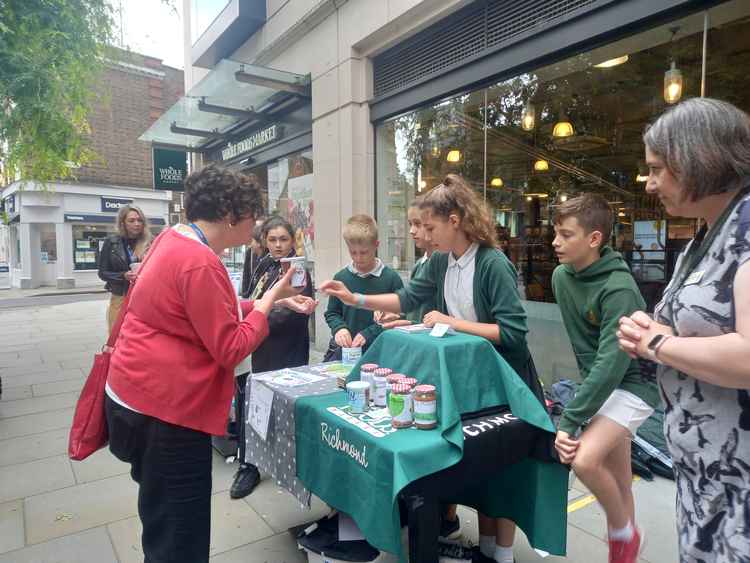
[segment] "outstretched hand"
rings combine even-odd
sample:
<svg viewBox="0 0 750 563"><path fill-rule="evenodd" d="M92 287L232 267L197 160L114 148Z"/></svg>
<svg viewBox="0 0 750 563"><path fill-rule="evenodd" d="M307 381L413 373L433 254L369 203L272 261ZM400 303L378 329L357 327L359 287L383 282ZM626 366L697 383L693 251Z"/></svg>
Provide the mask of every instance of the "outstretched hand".
<svg viewBox="0 0 750 563"><path fill-rule="evenodd" d="M347 305L353 306L356 302L354 295L341 281L333 280L327 280L320 285L319 290L326 294L337 298Z"/></svg>
<svg viewBox="0 0 750 563"><path fill-rule="evenodd" d="M302 295L297 295L284 299L280 304L293 311L301 314L308 315L312 314L318 304L318 301L310 297Z"/></svg>

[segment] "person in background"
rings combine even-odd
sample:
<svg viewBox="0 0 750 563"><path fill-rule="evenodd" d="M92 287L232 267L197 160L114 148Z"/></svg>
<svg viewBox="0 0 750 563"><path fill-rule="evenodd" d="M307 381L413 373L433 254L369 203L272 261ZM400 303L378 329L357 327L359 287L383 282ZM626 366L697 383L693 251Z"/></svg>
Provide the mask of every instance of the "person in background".
<svg viewBox="0 0 750 563"><path fill-rule="evenodd" d="M673 460L677 494L677 533L680 562L716 563L745 562L750 555L750 126L750 116L729 103L709 98L692 98L670 108L644 133L646 162L650 170L645 192L659 198L669 216L706 219L706 223L679 256L674 275L651 317L641 310L620 319L618 336L621 348L632 356L657 363L657 377L665 410L665 437Z"/></svg>
<svg viewBox="0 0 750 563"><path fill-rule="evenodd" d="M268 315L274 306L283 305L307 314L315 304L291 287L291 271L258 301L239 301L227 271L219 257L223 250L248 243L255 219L263 210L262 199L257 187L236 174L211 165L189 175L185 182L185 209L190 225L179 224L160 234L131 291L129 304L111 360L105 390L105 407L111 452L119 459L131 465L131 476L138 484L138 512L143 527L142 544L147 563L207 563L209 558L212 452L210 435L224 435L233 392L235 367L268 337Z"/></svg>
<svg viewBox="0 0 750 563"><path fill-rule="evenodd" d="M640 363L619 350L616 334L619 318L645 307L645 303L627 265L620 254L607 245L614 220L607 199L598 194L585 194L560 204L554 215L555 237L551 244L560 262L552 277L552 288L579 366L582 383L575 396L566 406L560 419L555 443L561 462L571 465L576 475L596 497L604 509L608 525L609 561L616 563L635 563L641 546L641 531L635 527L634 499L632 494L631 441L638 428L653 412L659 401L657 388L652 375L642 374ZM575 438L576 431L590 418L590 422L579 438Z"/></svg>
<svg viewBox="0 0 750 563"><path fill-rule="evenodd" d="M377 224L373 218L367 215L355 215L347 221L343 234L352 261L349 265L335 274L334 279L340 281L353 290L363 294L391 293L403 287L403 283L398 273L383 264L376 255L379 244ZM364 351L384 329L375 322L373 312L357 308L351 304L342 302L337 296L330 296L325 318L333 336L323 361L341 360L342 347L362 347Z"/></svg>
<svg viewBox="0 0 750 563"><path fill-rule="evenodd" d="M136 276L136 272L131 269L131 265L142 261L152 239L147 220L141 209L132 205L125 205L119 209L116 221L117 233L106 238L103 244L99 255L98 274L99 278L106 282L105 287L111 294L109 306L107 312L108 333L117 319L125 295Z"/></svg>
<svg viewBox="0 0 750 563"><path fill-rule="evenodd" d="M419 204L425 241L434 245L436 252L426 264L424 270L403 289L384 295L365 294L342 279L327 281L320 286L321 290L348 306L362 310L381 310L393 313L410 312L431 299L437 304L437 308L424 315L423 322L430 327L442 322L457 331L485 338L490 341L541 402L541 391L526 342L527 325L525 312L518 292L515 269L505 255L496 248L494 224L486 205L461 176L449 174L442 183L431 190ZM480 562L512 563L515 523L507 519L493 518L479 514L480 545L477 557ZM442 517L440 537L449 538L460 536L460 525L454 510L450 509Z"/></svg>
<svg viewBox="0 0 750 563"><path fill-rule="evenodd" d="M281 306L272 308L268 315L269 335L251 355L252 373L258 373L306 365L309 361L310 338L309 334L308 315ZM277 284L283 274L280 259L296 256L294 241L294 229L286 220L278 216L274 216L267 219L261 226L261 242L269 251L259 262L249 284L250 299L260 299ZM242 498L250 494L260 481L260 474L256 466L246 462L245 423L245 390L248 373L237 376L237 385L235 403L240 465L230 489L230 497L234 499ZM306 284L301 294L312 299L313 291L311 276L306 271Z"/></svg>
<svg viewBox="0 0 750 563"><path fill-rule="evenodd" d="M243 272L241 286L241 297L248 298L251 292L250 285L253 275L259 263L266 253L265 247L262 241L262 223L255 225L250 243L247 247L243 267Z"/></svg>

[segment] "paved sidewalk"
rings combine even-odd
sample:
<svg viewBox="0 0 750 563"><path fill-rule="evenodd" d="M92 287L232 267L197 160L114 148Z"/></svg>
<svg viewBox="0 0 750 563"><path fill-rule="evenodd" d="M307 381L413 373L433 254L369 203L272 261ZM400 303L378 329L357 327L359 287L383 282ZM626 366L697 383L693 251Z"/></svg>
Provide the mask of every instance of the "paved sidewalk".
<svg viewBox="0 0 750 563"><path fill-rule="evenodd" d="M102 344L105 326L106 295L98 300L0 310L0 373L3 379L3 397L0 403L0 563L126 563L142 561L136 503L136 488L125 466L104 449L84 462L71 462L66 455L67 439L73 408L95 352ZM314 519L327 512L325 507L317 498L311 511L303 510L295 500L266 479L246 500L229 500L228 491L236 465L227 465L221 457L215 454L213 479L211 561L219 563L301 563L305 561L286 529ZM658 563L676 561L676 539L674 529L674 485L665 479L649 483L641 481L634 484L640 523L646 529L648 538L643 561ZM590 563L607 560L602 512L583 487L576 483L572 491L568 530L569 562ZM520 534L516 542L516 560L520 562L542 561ZM468 539L477 543L475 512L461 509L462 526ZM545 561L562 561L554 556Z"/></svg>

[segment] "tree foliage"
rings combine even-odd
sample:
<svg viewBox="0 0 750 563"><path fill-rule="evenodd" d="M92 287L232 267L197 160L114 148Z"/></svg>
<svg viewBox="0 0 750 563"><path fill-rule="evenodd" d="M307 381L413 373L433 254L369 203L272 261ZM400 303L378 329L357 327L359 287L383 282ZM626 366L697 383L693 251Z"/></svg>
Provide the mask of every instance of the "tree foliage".
<svg viewBox="0 0 750 563"><path fill-rule="evenodd" d="M93 87L106 61L106 51L113 29L111 9L106 0L0 0L0 158L3 162L6 180L19 176L23 180L43 182L71 177L75 166L90 162L94 155L86 143L87 115L94 91Z"/></svg>

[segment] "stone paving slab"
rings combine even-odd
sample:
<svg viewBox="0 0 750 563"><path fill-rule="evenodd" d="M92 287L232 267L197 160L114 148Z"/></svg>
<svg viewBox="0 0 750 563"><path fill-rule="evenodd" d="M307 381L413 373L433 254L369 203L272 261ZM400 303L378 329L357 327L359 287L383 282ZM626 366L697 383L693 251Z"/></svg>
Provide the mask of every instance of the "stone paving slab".
<svg viewBox="0 0 750 563"><path fill-rule="evenodd" d="M0 504L0 554L17 549L23 548L25 544L23 516L23 500L17 500Z"/></svg>
<svg viewBox="0 0 750 563"><path fill-rule="evenodd" d="M64 393L26 399L22 399L0 403L0 419L4 419L38 413L43 413L75 406L79 393L77 392Z"/></svg>
<svg viewBox="0 0 750 563"><path fill-rule="evenodd" d="M18 499L64 488L76 484L67 456L55 456L49 458L18 464L0 467L0 502Z"/></svg>
<svg viewBox="0 0 750 563"><path fill-rule="evenodd" d="M128 474L92 482L81 484L26 498L24 507L27 544L33 544L60 537L137 515L137 487Z"/></svg>
<svg viewBox="0 0 750 563"><path fill-rule="evenodd" d="M86 380L85 376L81 378L57 381L48 383L39 383L30 385L33 397L41 397L49 395L53 395L70 392L80 392Z"/></svg>
<svg viewBox="0 0 750 563"><path fill-rule="evenodd" d="M19 550L0 555L0 563L118 563L115 553L105 527L100 527L60 538L47 542L27 547Z"/></svg>
<svg viewBox="0 0 750 563"><path fill-rule="evenodd" d="M0 441L0 466L17 465L36 460L66 454L68 442L69 427L62 428L25 436Z"/></svg>
<svg viewBox="0 0 750 563"><path fill-rule="evenodd" d="M216 555L210 558L212 563L307 563L307 558L302 551L298 550L296 543L289 533L281 533L257 542L244 545L236 549Z"/></svg>
<svg viewBox="0 0 750 563"><path fill-rule="evenodd" d="M65 409L33 414L0 420L0 440L36 434L58 429L70 427L74 410L73 408Z"/></svg>

